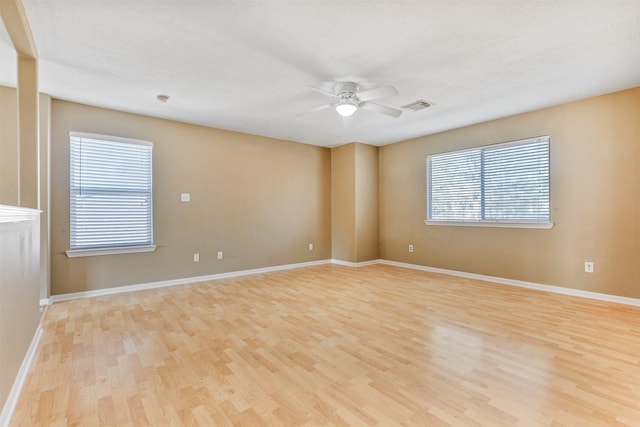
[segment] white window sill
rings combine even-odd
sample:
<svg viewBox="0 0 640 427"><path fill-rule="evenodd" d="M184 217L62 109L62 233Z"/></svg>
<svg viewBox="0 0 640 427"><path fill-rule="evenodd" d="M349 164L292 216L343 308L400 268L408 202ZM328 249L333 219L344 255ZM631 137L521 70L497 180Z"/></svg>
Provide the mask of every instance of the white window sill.
<svg viewBox="0 0 640 427"><path fill-rule="evenodd" d="M537 223L521 222L492 222L488 221L464 222L435 221L425 220L425 225L451 226L474 227L482 227L505 228L518 228L541 229L552 229L554 224L551 222Z"/></svg>
<svg viewBox="0 0 640 427"><path fill-rule="evenodd" d="M145 246L138 246L124 247L110 248L88 249L82 249L70 250L66 251L66 255L70 258L79 257L96 256L118 254L124 254L146 252L151 252L156 250L156 245L149 245Z"/></svg>

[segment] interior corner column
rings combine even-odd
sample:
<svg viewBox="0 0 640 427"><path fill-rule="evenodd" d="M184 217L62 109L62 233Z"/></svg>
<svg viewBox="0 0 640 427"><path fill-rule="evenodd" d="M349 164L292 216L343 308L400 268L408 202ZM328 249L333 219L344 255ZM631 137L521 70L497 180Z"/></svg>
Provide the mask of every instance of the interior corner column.
<svg viewBox="0 0 640 427"><path fill-rule="evenodd" d="M332 200L331 204L332 220L332 259L355 263L377 260L378 256L379 237L378 186L379 175L378 164L378 147L359 143L352 143L331 148L331 190Z"/></svg>
<svg viewBox="0 0 640 427"><path fill-rule="evenodd" d="M356 210L355 179L355 143L352 143L331 148L331 201L332 259L349 262L356 262Z"/></svg>
<svg viewBox="0 0 640 427"><path fill-rule="evenodd" d="M19 206L37 209L39 205L39 107L38 80L38 61L34 58L24 57L19 55L17 61L18 128L19 150Z"/></svg>

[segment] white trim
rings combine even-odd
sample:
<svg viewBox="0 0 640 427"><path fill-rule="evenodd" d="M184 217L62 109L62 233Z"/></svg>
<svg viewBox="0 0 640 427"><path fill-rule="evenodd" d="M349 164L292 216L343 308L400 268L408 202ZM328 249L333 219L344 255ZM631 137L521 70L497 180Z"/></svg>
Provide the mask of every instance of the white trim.
<svg viewBox="0 0 640 427"><path fill-rule="evenodd" d="M58 302L81 298L85 298L151 289L180 285L186 285L195 283L249 275L285 270L332 263L332 259L290 264L268 267L214 274L212 275L192 277L129 285L96 290L78 292L51 296L49 300L52 304Z"/></svg>
<svg viewBox="0 0 640 427"><path fill-rule="evenodd" d="M154 251L153 238L153 142L134 139L69 131L70 185L70 248L66 253L67 257L104 255ZM122 200L121 185L113 180L109 174L97 176L88 183L83 180L86 172L90 174L95 167L95 161L104 162L113 166L118 163L119 158L126 160L131 167L133 159L139 163L138 174L130 188L131 195L144 199L133 214L135 221L127 214L120 218L123 222L119 227L125 232L123 236L118 235L117 230L109 228L109 223L100 225L96 223L97 205L90 203L85 216L94 223L88 225L77 217L83 197L95 195L105 191L112 197L106 206L113 210ZM96 247L93 243L103 243L109 240L115 241L114 247ZM94 161L87 162L83 154L86 150ZM127 232L132 230L139 234L128 236ZM94 148L99 146L104 147L96 152ZM144 224L135 222L144 218ZM124 177L128 177L126 169ZM82 231L84 223L86 230ZM95 185L90 183L96 181Z"/></svg>
<svg viewBox="0 0 640 427"><path fill-rule="evenodd" d="M453 222L455 221L441 221L425 220L425 225L448 226L457 226L480 227L509 228L519 228L542 229L552 229L554 224L555 223L549 222L534 223L528 222L511 222L513 223L505 222L479 221Z"/></svg>
<svg viewBox="0 0 640 427"><path fill-rule="evenodd" d="M361 262L357 263L334 259L322 260L245 270L209 275L138 284L88 291L51 296L50 298L40 300L41 305L76 299L158 288L170 286L193 284L200 282L292 269L325 264L334 264L349 267L361 267L379 264L383 264L428 272L437 273L519 287L566 295L586 298L640 307L640 299L607 294L517 280L425 266L382 259Z"/></svg>
<svg viewBox="0 0 640 427"><path fill-rule="evenodd" d="M330 259L331 263L334 264L351 267L361 267L373 265L381 263L380 262L380 260L375 260L359 262L356 263L352 262L335 259Z"/></svg>
<svg viewBox="0 0 640 427"><path fill-rule="evenodd" d="M42 307L46 306L51 305L51 301L50 298L41 298L39 302L40 307Z"/></svg>
<svg viewBox="0 0 640 427"><path fill-rule="evenodd" d="M71 138L90 139L99 141L112 142L120 142L136 144L140 145L153 146L153 142L143 140L124 137L91 133L79 132L73 131L69 131L69 137Z"/></svg>
<svg viewBox="0 0 640 427"><path fill-rule="evenodd" d="M551 285L547 285L517 280L471 273L444 269L387 260L380 260L380 263L400 267L413 269L423 271L443 274L466 278L487 281L507 285L537 290L553 293L579 297L592 299L640 307L640 299L588 291Z"/></svg>
<svg viewBox="0 0 640 427"><path fill-rule="evenodd" d="M39 218L42 211L34 209L14 206L4 205L0 205L0 223L17 223L19 222L35 220Z"/></svg>
<svg viewBox="0 0 640 427"><path fill-rule="evenodd" d="M9 394L4 404L4 406L0 415L0 427L8 427L17 404L23 386L35 356L37 348L43 332L41 325L39 324L21 365Z"/></svg>
<svg viewBox="0 0 640 427"><path fill-rule="evenodd" d="M522 228L545 229L550 229L554 226L550 220L546 221L524 221L480 220L461 221L449 220L435 220L431 218L431 209L432 199L431 195L432 189L432 159L436 157L441 157L454 154L476 151L480 153L481 163L484 156L484 152L511 147L515 147L526 146L532 144L546 143L547 155L548 162L547 166L548 190L549 204L551 187L550 178L551 174L550 149L551 140L549 135L544 135L505 142L478 146L461 149L429 154L426 158L426 208L427 218L424 223L427 225L440 225L461 226L484 227ZM485 173L485 169L482 165L480 168L481 181L484 181ZM484 190L482 184L480 190L484 198ZM485 207L483 202L481 208L483 215ZM551 211L551 207L547 206L549 217Z"/></svg>
<svg viewBox="0 0 640 427"><path fill-rule="evenodd" d="M118 254L138 253L143 252L152 252L156 250L156 245L147 245L143 246L136 246L122 247L110 248L88 249L79 249L69 250L65 251L68 258L95 256Z"/></svg>

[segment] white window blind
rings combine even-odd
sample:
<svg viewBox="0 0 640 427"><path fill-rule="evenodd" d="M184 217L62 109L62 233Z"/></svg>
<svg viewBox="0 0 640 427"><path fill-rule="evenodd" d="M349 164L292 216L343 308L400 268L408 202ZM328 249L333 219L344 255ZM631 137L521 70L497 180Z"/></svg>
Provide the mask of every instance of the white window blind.
<svg viewBox="0 0 640 427"><path fill-rule="evenodd" d="M150 142L113 137L70 132L70 250L135 247L152 245L152 146Z"/></svg>
<svg viewBox="0 0 640 427"><path fill-rule="evenodd" d="M550 177L549 136L518 141L427 156L427 221L483 223L550 223Z"/></svg>

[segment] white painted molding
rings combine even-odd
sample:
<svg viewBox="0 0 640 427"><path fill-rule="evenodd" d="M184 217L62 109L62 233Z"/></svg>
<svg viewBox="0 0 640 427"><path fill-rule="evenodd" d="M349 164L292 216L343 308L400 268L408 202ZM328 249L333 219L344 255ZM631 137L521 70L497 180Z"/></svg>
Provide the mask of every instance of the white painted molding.
<svg viewBox="0 0 640 427"><path fill-rule="evenodd" d="M331 259L331 263L334 264L351 267L361 267L378 264L380 263L380 260L374 260L355 263L353 262L346 261L335 259Z"/></svg>
<svg viewBox="0 0 640 427"><path fill-rule="evenodd" d="M154 282L122 286L96 290L78 292L51 296L48 300L51 304L53 303L75 299L107 295L172 286L191 284L200 282L209 281L255 274L292 269L332 263L332 259L315 261L283 265L215 274L211 275L185 278Z"/></svg>
<svg viewBox="0 0 640 427"><path fill-rule="evenodd" d="M413 269L427 272L431 272L466 278L492 282L507 285L531 289L560 294L604 301L640 307L640 299L619 296L556 286L503 278L497 277L457 271L393 261L385 260L380 260L380 263L388 265Z"/></svg>
<svg viewBox="0 0 640 427"><path fill-rule="evenodd" d="M14 223L26 221L32 221L38 219L42 211L28 208L4 205L0 205L0 223Z"/></svg>
<svg viewBox="0 0 640 427"><path fill-rule="evenodd" d="M640 299L619 296L575 289L497 277L444 269L400 262L380 259L356 263L334 259L322 260L245 270L209 275L138 284L51 296L50 298L40 300L41 306L69 300L143 290L215 280L305 267L326 264L334 264L349 267L363 267L378 264L382 264L454 276L537 290L610 302L634 306L640 306Z"/></svg>
<svg viewBox="0 0 640 427"><path fill-rule="evenodd" d="M478 227L501 228L517 228L540 229L553 229L554 223L550 222L511 222L479 221L456 222L452 221L446 221L424 220L425 224L431 226L444 226L467 227Z"/></svg>
<svg viewBox="0 0 640 427"><path fill-rule="evenodd" d="M154 252L156 249L156 245L146 245L144 246L136 246L124 247L97 249L82 249L70 250L64 251L68 258L84 257L93 256L100 256L118 254L143 253L144 252Z"/></svg>
<svg viewBox="0 0 640 427"><path fill-rule="evenodd" d="M41 325L39 323L31 343L26 353L17 375L0 415L0 427L8 427L19 398L22 389L28 373L36 353L37 348L43 332Z"/></svg>

